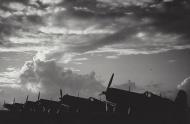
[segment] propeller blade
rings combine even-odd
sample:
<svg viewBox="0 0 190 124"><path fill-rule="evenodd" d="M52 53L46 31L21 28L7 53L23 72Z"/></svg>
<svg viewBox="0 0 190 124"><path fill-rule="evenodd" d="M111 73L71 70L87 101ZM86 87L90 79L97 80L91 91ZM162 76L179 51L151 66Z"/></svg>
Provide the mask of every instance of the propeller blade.
<svg viewBox="0 0 190 124"><path fill-rule="evenodd" d="M108 85L106 89L107 90L102 92L98 95L101 96L102 95L106 95L106 93L110 87L112 83L114 75L114 73L113 73L108 84Z"/></svg>
<svg viewBox="0 0 190 124"><path fill-rule="evenodd" d="M109 89L112 83L114 75L114 73L113 73L108 84L106 91Z"/></svg>
<svg viewBox="0 0 190 124"><path fill-rule="evenodd" d="M60 96L62 99L63 96L62 89L60 89Z"/></svg>
<svg viewBox="0 0 190 124"><path fill-rule="evenodd" d="M80 93L78 92L77 96L78 95L79 98Z"/></svg>
<svg viewBox="0 0 190 124"><path fill-rule="evenodd" d="M26 101L27 103L29 96L27 94Z"/></svg>
<svg viewBox="0 0 190 124"><path fill-rule="evenodd" d="M40 93L39 91L38 98L38 102L40 99Z"/></svg>
<svg viewBox="0 0 190 124"><path fill-rule="evenodd" d="M14 97L13 104L15 103L15 99Z"/></svg>

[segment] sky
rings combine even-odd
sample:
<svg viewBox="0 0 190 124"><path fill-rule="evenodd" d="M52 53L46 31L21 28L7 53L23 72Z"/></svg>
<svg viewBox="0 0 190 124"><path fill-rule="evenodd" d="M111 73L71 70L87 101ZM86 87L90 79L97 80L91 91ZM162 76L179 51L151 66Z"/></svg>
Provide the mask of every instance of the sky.
<svg viewBox="0 0 190 124"><path fill-rule="evenodd" d="M64 94L68 93L72 95L80 94L80 96L85 97L93 96L97 97L99 93L105 89L112 73L115 73L115 75L112 86L127 90L129 86L129 80L135 83L134 91L139 92L150 91L156 94L162 94L163 97L174 98L177 90L182 89L186 91L190 97L190 70L189 66L190 60L190 1L188 0L0 0L0 101L4 101L11 102L15 96L17 102L23 102L28 94L30 100L35 100L39 91L42 97L50 99L57 99L59 95L59 88L63 89Z"/></svg>

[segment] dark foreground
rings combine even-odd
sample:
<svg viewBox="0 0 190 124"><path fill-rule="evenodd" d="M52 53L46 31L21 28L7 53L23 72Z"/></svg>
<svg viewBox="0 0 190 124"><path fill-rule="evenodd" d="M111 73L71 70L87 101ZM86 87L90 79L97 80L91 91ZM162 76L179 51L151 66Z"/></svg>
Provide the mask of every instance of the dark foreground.
<svg viewBox="0 0 190 124"><path fill-rule="evenodd" d="M67 94L63 96L61 88L60 91L60 96L59 101L55 101L44 99L40 99L40 91L39 93L37 101L28 101L28 95L25 103L16 103L14 98L13 104L4 103L4 107L9 111L0 111L0 124L63 124L124 124L190 124L190 117L189 108L187 104L187 93L180 89L174 101L157 95L147 91L143 93L138 93L132 92L110 87L113 79L114 73L111 77L105 92L104 90L100 95L105 95L106 99L105 102L92 97L86 98L79 97L73 96Z"/></svg>
<svg viewBox="0 0 190 124"><path fill-rule="evenodd" d="M115 113L63 113L58 115L56 114L40 113L28 112L30 113L22 112L14 112L4 111L0 111L0 123L3 124L189 124L189 122L190 121L186 120L179 122L178 123L177 118L170 118L164 119L157 117L149 117L145 115L141 115L140 117L130 117L123 114ZM187 119L189 118L188 116Z"/></svg>

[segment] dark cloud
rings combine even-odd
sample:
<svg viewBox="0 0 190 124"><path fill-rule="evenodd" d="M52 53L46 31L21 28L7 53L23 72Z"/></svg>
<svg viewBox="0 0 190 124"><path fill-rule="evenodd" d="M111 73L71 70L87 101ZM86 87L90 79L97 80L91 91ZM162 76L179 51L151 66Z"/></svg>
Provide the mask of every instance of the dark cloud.
<svg viewBox="0 0 190 124"><path fill-rule="evenodd" d="M153 3L151 4L156 6L155 7L151 7L151 5L146 8L142 8L145 10L143 12L141 8L142 13L137 14L137 16L142 17L148 17L152 19L153 19L153 21L152 25L157 27L159 29L166 32L167 33L180 33L185 35L189 35L189 31L187 30L189 27L189 23L188 23L190 18L189 13L190 8L190 4L189 0L174 0L169 2L165 2L161 0L162 1L155 4Z"/></svg>
<svg viewBox="0 0 190 124"><path fill-rule="evenodd" d="M190 2L187 0L175 0L167 2L161 0L158 2L153 2L148 5L149 6L143 7L139 7L137 8L135 13L134 14L136 15L137 19L146 18L152 19L148 26L157 28L156 29L156 31L168 34L177 34L183 36L183 38L187 38L189 39L190 34L189 30L188 30L190 26L188 22L190 21L189 11L190 9Z"/></svg>
<svg viewBox="0 0 190 124"><path fill-rule="evenodd" d="M139 43L143 43L147 45L142 39L135 38L135 35L140 32L145 32L148 36L149 46L136 47L136 49L159 50L157 49L163 48L163 44L152 45L157 39L165 43L164 40L173 41L164 45L169 47L165 49L173 49L172 47L176 45L182 46L189 44L188 40L190 35L188 30L190 26L188 22L190 18L189 13L190 5L188 1L182 1L176 0L167 2L163 1L136 1L136 3L129 0L127 5L123 0L119 1L120 4L113 5L106 1L73 0L72 1L64 0L60 5L68 9L63 13L58 13L55 20L57 26L63 26L69 28L78 28L82 30L94 25L105 28L109 27L110 30L114 30L115 33L98 37L94 39L89 39L89 42L85 44L79 44L76 46L72 45L71 50L83 52L103 47L108 45L119 44L127 44L132 42L138 46ZM171 39L174 37L179 37L175 39ZM162 38L167 36L168 34L168 38ZM160 38L156 35L161 35ZM140 2L142 4L137 4ZM69 23L73 25L69 25Z"/></svg>
<svg viewBox="0 0 190 124"><path fill-rule="evenodd" d="M24 15L19 15L17 16L11 16L7 18L1 19L0 26L0 39L1 45L2 45L6 47L15 46L13 42L12 44L9 39L11 36L16 37L23 37L21 33L19 32L32 32L33 30L37 30L34 28L40 25L44 25L44 19L37 15L22 16Z"/></svg>
<svg viewBox="0 0 190 124"><path fill-rule="evenodd" d="M25 5L29 5L30 0L0 0L1 5L0 3L0 9L7 11L11 11L10 12L14 11L14 9L11 9L8 5L11 3L17 3Z"/></svg>
<svg viewBox="0 0 190 124"><path fill-rule="evenodd" d="M124 17L127 10L125 7L121 6L114 7L107 4L103 2L95 0L64 0L64 1L58 4L57 6L60 6L66 8L67 11L63 13L59 13L59 16L57 17L62 17L62 16L67 18L67 17L76 19L88 20L90 19L91 21L93 20L97 23L101 24L102 20L104 20L109 19L113 21L112 19L120 17Z"/></svg>
<svg viewBox="0 0 190 124"><path fill-rule="evenodd" d="M120 30L117 32L113 34L107 35L104 37L100 39L98 39L95 41L90 41L92 42L91 44L87 44L83 46L81 46L81 48L78 46L77 45L75 50L79 49L77 50L81 51L79 50L88 50L86 51L94 50L103 46L110 45L118 44L123 43L128 44L130 42L136 42L132 40L132 37L138 32L138 28L137 27L133 27L127 26L125 28Z"/></svg>
<svg viewBox="0 0 190 124"><path fill-rule="evenodd" d="M190 31L189 33L190 23L189 25L190 18L189 13L190 15L190 5L189 1L185 0L182 1L178 0L173 0L175 1L166 2L162 1L157 3L155 2L150 3L145 6L140 6L132 5L128 7L125 7L129 10L128 11L133 13L133 16L129 17L136 21L137 26L132 26L132 28L128 28L129 24L124 25L125 28L122 29L112 36L111 36L109 41L112 39L119 41L121 37L123 41L126 39L139 31L144 31L150 33L154 35L154 33L159 33L175 35L180 35L182 39L178 39L178 44L182 45L187 44L189 44L188 39L189 41ZM143 25L143 21L144 19L145 23ZM145 21L148 20L148 22Z"/></svg>
<svg viewBox="0 0 190 124"><path fill-rule="evenodd" d="M31 0L0 0L1 3L8 3L13 2L17 2L25 4L26 4Z"/></svg>
<svg viewBox="0 0 190 124"><path fill-rule="evenodd" d="M15 34L15 31L21 27L8 23L6 20L2 20L2 23L0 23L0 41L2 45L6 45L7 41L8 43L7 37L11 36L11 35Z"/></svg>

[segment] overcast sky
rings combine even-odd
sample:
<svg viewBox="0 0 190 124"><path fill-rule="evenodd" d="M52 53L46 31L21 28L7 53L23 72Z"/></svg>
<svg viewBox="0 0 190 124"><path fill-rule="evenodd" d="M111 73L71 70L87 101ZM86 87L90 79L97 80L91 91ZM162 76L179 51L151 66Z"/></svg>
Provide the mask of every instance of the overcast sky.
<svg viewBox="0 0 190 124"><path fill-rule="evenodd" d="M111 75L114 71L115 75L113 85L127 87L126 83L130 80L136 83L136 89L149 90L156 93L161 93L168 97L174 95L177 88L182 88L189 92L188 86L190 81L190 69L189 65L190 61L190 0L108 0L0 0L0 101L4 100L11 101L15 96L17 101L23 101L28 93L31 99L35 98L36 94L40 91L43 97L55 99L59 94L59 89L62 88L65 93L69 93L75 95L79 93L82 96L97 96L98 93L105 89Z"/></svg>

